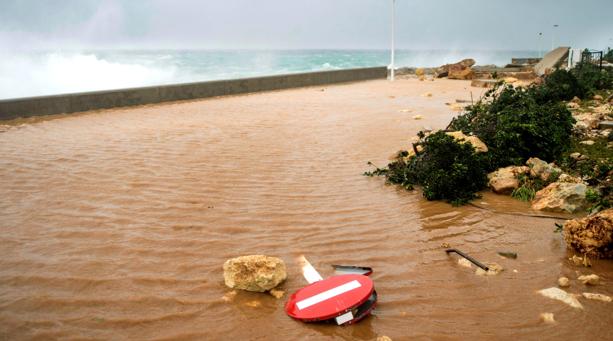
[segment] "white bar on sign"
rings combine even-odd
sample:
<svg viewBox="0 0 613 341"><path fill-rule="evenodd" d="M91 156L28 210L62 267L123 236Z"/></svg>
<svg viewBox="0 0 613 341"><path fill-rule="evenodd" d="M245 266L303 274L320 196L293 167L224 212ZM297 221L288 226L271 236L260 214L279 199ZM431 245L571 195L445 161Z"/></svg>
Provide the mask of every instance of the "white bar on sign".
<svg viewBox="0 0 613 341"><path fill-rule="evenodd" d="M344 284L334 288L313 296L303 300L296 303L297 309L301 310L324 301L355 289L361 287L361 284L356 280L352 281Z"/></svg>
<svg viewBox="0 0 613 341"><path fill-rule="evenodd" d="M336 317L336 321L337 325L341 325L349 321L353 320L354 317L351 311L349 311L349 312L340 316Z"/></svg>

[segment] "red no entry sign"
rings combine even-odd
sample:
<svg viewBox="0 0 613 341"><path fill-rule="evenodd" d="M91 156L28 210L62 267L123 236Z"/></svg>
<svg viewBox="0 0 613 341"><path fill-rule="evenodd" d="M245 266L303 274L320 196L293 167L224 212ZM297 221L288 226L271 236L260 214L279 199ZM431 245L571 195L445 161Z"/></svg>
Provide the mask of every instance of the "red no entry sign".
<svg viewBox="0 0 613 341"><path fill-rule="evenodd" d="M299 290L291 296L285 307L288 315L294 318L307 322L323 321L336 318L336 323L341 324L355 322L368 314L374 307L376 300L376 294L372 280L368 277L361 275L350 274L330 277L330 278L313 283Z"/></svg>

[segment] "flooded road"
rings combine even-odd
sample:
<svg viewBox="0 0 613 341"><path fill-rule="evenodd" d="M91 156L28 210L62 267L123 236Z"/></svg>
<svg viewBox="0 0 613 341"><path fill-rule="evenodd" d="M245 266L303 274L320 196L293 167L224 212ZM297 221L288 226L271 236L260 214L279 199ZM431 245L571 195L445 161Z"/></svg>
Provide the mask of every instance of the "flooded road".
<svg viewBox="0 0 613 341"><path fill-rule="evenodd" d="M407 192L384 184L384 179L363 177L368 161L384 167L388 156L409 144L409 138L424 127L444 128L454 113L443 103L480 95L468 82L400 80L394 83L378 81L103 111L29 123L0 132L0 339L7 340L206 340L294 340L303 339L372 340L383 334L395 340L518 339L611 339L612 304L581 299L585 310L578 310L538 295L535 291L556 285L559 275L571 278L571 293L592 292L613 295L613 262L596 261L591 269L571 266L561 235L554 232L556 220L514 215L515 211L529 214L528 204L488 193L473 206L456 207L423 199L419 191ZM324 276L332 275L331 263L372 266L380 303L375 314L355 326L307 325L288 318L283 309L287 296L279 301L270 295L240 292L228 303L221 298L230 291L223 284L222 265L227 258L250 254L264 254L283 258L288 266L288 279L282 286L289 294L306 284L294 259L303 253ZM497 262L506 269L498 276L480 277L444 253L441 243L448 243L485 262ZM577 274L598 273L605 284L588 288L576 282ZM556 325L539 322L540 313L555 313ZM497 251L517 251L517 260L499 258Z"/></svg>

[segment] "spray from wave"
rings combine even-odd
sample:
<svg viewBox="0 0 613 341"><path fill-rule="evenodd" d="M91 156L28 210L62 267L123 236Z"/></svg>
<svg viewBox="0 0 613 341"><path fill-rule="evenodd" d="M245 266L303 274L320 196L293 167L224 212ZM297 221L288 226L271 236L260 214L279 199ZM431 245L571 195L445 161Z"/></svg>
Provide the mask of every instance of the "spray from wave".
<svg viewBox="0 0 613 341"><path fill-rule="evenodd" d="M91 53L22 53L2 56L0 67L0 98L12 98L110 89L145 86L155 84L162 84L171 82L175 79L176 69L172 66L162 67L133 63L125 63L107 60Z"/></svg>

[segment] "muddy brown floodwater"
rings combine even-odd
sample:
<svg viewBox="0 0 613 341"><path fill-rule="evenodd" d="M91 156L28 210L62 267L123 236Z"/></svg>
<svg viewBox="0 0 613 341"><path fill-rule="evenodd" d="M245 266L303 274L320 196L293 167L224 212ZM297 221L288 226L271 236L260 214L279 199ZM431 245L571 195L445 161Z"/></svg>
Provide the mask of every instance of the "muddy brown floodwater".
<svg viewBox="0 0 613 341"><path fill-rule="evenodd" d="M513 215L530 212L527 204L487 193L476 203L488 210L470 206L458 207L424 200L419 191L407 192L384 184L384 179L363 177L368 161L384 166L390 154L408 145L409 138L424 126L443 129L454 113L443 103L480 95L467 82L402 80L392 83L383 80L318 88L311 88L96 112L28 122L0 132L0 340L77 340L264 340L341 339L372 340L383 334L395 340L420 339L612 339L613 304L583 300L584 311L538 295L535 291L554 286L561 274L571 278L570 293L592 292L613 295L613 263L597 260L591 269L571 266L561 235L553 232L555 220ZM332 274L331 264L371 265L380 300L375 315L351 327L299 323L287 317L283 308L287 296L279 301L270 295L240 292L228 303L221 298L230 291L223 284L222 265L227 258L248 254L266 254L283 258L288 266L289 278L281 287L290 293L305 285L295 258L303 253L324 276ZM480 277L444 253L441 244L446 242L485 262L497 262L507 269L499 276ZM600 274L605 284L589 288L577 283L577 274ZM540 313L555 313L556 325L539 322ZM515 251L520 256L515 260L499 258L497 251Z"/></svg>

